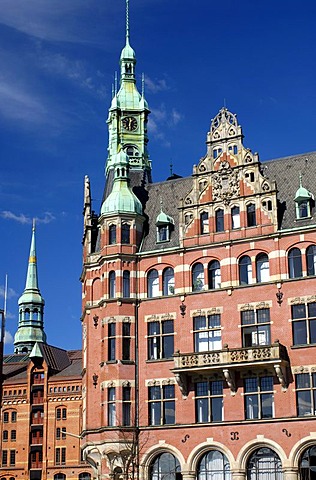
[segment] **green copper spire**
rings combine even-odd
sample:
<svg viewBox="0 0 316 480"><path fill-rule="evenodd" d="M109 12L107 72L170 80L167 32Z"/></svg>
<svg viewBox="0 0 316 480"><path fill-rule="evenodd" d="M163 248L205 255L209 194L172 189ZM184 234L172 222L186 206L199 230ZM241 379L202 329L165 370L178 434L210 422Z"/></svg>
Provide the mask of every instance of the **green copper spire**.
<svg viewBox="0 0 316 480"><path fill-rule="evenodd" d="M33 221L32 234L30 250L27 273L25 288L23 293L18 302L19 308L19 318L18 329L15 335L14 342L16 353L26 353L31 351L36 342L46 342L46 336L43 327L43 312L45 303L38 286L37 263L36 254L35 231L35 221Z"/></svg>
<svg viewBox="0 0 316 480"><path fill-rule="evenodd" d="M128 170L129 172L129 159L126 153L121 148L116 156L116 162L115 175L112 190L110 194L103 203L101 209L101 214L126 213L130 213L142 215L142 204L130 188L129 183Z"/></svg>

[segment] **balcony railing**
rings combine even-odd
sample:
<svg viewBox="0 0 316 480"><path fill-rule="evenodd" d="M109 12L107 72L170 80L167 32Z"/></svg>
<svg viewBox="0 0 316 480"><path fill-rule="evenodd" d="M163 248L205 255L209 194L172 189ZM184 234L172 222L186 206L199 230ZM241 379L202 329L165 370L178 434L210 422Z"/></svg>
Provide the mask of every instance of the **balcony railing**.
<svg viewBox="0 0 316 480"><path fill-rule="evenodd" d="M174 355L174 367L172 370L176 377L183 394L185 389L185 376L193 373L200 372L221 370L230 388L235 392L234 372L242 369L258 365L263 366L272 365L283 388L286 388L285 370L288 365L288 355L285 347L278 342L270 345L237 348L229 349L228 347L221 350L205 352L185 353L176 352Z"/></svg>

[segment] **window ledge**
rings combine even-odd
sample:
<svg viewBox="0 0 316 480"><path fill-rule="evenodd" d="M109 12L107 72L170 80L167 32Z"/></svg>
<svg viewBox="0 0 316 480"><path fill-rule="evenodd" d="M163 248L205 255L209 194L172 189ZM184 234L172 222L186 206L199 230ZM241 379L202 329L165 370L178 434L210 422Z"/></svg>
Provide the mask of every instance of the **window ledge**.
<svg viewBox="0 0 316 480"><path fill-rule="evenodd" d="M313 344L307 344L293 345L289 348L293 349L297 349L308 348L316 347L316 343L311 343ZM292 321L293 323L293 320Z"/></svg>
<svg viewBox="0 0 316 480"><path fill-rule="evenodd" d="M174 360L171 356L171 358L154 359L148 359L147 358L146 363L150 363L165 362L172 362Z"/></svg>

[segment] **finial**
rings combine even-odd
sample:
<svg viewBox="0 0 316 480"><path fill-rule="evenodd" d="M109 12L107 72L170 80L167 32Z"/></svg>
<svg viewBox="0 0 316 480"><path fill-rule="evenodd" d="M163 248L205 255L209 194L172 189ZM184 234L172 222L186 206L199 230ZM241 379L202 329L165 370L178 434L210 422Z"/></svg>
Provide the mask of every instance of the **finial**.
<svg viewBox="0 0 316 480"><path fill-rule="evenodd" d="M163 202L161 198L160 201L160 203L161 211L164 209L162 208L163 206Z"/></svg>
<svg viewBox="0 0 316 480"><path fill-rule="evenodd" d="M34 218L33 217L32 227L32 231L35 232L36 223L36 219Z"/></svg>
<svg viewBox="0 0 316 480"><path fill-rule="evenodd" d="M118 82L117 71L115 71L115 75L114 88L115 95L117 95L117 86Z"/></svg>
<svg viewBox="0 0 316 480"><path fill-rule="evenodd" d="M172 177L173 173L173 164L171 160L170 167L170 174Z"/></svg>
<svg viewBox="0 0 316 480"><path fill-rule="evenodd" d="M129 42L129 0L126 0L126 42Z"/></svg>
<svg viewBox="0 0 316 480"><path fill-rule="evenodd" d="M300 171L299 179L300 183L300 187L302 187L302 175Z"/></svg>
<svg viewBox="0 0 316 480"><path fill-rule="evenodd" d="M142 74L142 97L144 97L145 81L145 76L143 72Z"/></svg>

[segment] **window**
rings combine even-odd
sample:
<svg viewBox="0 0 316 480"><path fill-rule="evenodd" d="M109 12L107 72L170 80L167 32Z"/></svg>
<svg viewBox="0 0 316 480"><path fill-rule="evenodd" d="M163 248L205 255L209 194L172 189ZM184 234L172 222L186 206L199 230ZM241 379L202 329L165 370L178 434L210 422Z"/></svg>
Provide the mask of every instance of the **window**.
<svg viewBox="0 0 316 480"><path fill-rule="evenodd" d="M54 475L54 480L66 480L66 476L67 475L60 473Z"/></svg>
<svg viewBox="0 0 316 480"><path fill-rule="evenodd" d="M122 392L123 396L122 413L123 426L130 426L131 424L131 387L129 386L123 386Z"/></svg>
<svg viewBox="0 0 316 480"><path fill-rule="evenodd" d="M209 233L209 222L208 213L206 212L202 212L200 215L200 230L201 234L205 234Z"/></svg>
<svg viewBox="0 0 316 480"><path fill-rule="evenodd" d="M110 271L109 274L109 298L115 298L116 292L116 280L115 271Z"/></svg>
<svg viewBox="0 0 316 480"><path fill-rule="evenodd" d="M218 450L213 450L206 453L201 459L198 465L197 474L197 480L231 480L230 465L228 460L226 456Z"/></svg>
<svg viewBox="0 0 316 480"><path fill-rule="evenodd" d="M129 323L123 323L122 326L122 360L130 360L130 354L131 334L131 324Z"/></svg>
<svg viewBox="0 0 316 480"><path fill-rule="evenodd" d="M216 232L223 232L224 230L224 210L222 209L217 209L215 213L215 226Z"/></svg>
<svg viewBox="0 0 316 480"><path fill-rule="evenodd" d="M17 413L16 411L12 411L11 414L11 422L14 423L17 421Z"/></svg>
<svg viewBox="0 0 316 480"><path fill-rule="evenodd" d="M156 386L149 387L149 425L156 425L175 424L175 390L174 385L163 385L162 387Z"/></svg>
<svg viewBox="0 0 316 480"><path fill-rule="evenodd" d="M66 463L66 448L64 447L60 448L56 448L55 451L55 464L58 465L65 465Z"/></svg>
<svg viewBox="0 0 316 480"><path fill-rule="evenodd" d="M202 316L198 316L193 318L194 326L193 324L194 332L194 352L200 352L209 351L221 349L221 318L219 314L213 314L215 315Z"/></svg>
<svg viewBox="0 0 316 480"><path fill-rule="evenodd" d="M292 305L292 318L293 340L293 345L297 345L316 344L316 302L306 304Z"/></svg>
<svg viewBox="0 0 316 480"><path fill-rule="evenodd" d="M10 450L10 466L15 466L16 460L16 451L14 450Z"/></svg>
<svg viewBox="0 0 316 480"><path fill-rule="evenodd" d="M125 298L129 298L130 296L130 273L128 270L124 270L123 273L123 297Z"/></svg>
<svg viewBox="0 0 316 480"><path fill-rule="evenodd" d="M8 430L3 430L3 432L2 437L4 442L7 442L8 440Z"/></svg>
<svg viewBox="0 0 316 480"><path fill-rule="evenodd" d="M157 360L167 358L172 358L174 351L174 325L173 320L163 320L162 322L156 321L152 322L148 322L148 359L153 360Z"/></svg>
<svg viewBox="0 0 316 480"><path fill-rule="evenodd" d="M6 450L2 450L2 465L3 467L8 465L8 451Z"/></svg>
<svg viewBox="0 0 316 480"><path fill-rule="evenodd" d="M264 253L261 253L257 255L256 260L256 278L258 283L264 282L268 282L270 280L269 267L269 262L268 255Z"/></svg>
<svg viewBox="0 0 316 480"><path fill-rule="evenodd" d="M313 480L315 477L316 454L316 446L314 445L305 450L305 451L301 457L299 463L299 478L302 480Z"/></svg>
<svg viewBox="0 0 316 480"><path fill-rule="evenodd" d="M316 373L304 373L295 375L296 388L297 410L297 416L301 417L306 416L316 415Z"/></svg>
<svg viewBox="0 0 316 480"><path fill-rule="evenodd" d="M115 387L109 387L108 390L108 426L115 426L116 424L116 406L115 399L116 401Z"/></svg>
<svg viewBox="0 0 316 480"><path fill-rule="evenodd" d="M309 276L316 275L316 247L315 245L311 245L307 248L306 252L307 268L307 275Z"/></svg>
<svg viewBox="0 0 316 480"><path fill-rule="evenodd" d="M121 236L121 243L124 244L130 244L130 225L125 223L122 225Z"/></svg>
<svg viewBox="0 0 316 480"><path fill-rule="evenodd" d="M208 279L209 289L216 289L221 287L221 276L220 263L216 260L214 260L209 263L208 268Z"/></svg>
<svg viewBox="0 0 316 480"><path fill-rule="evenodd" d="M11 436L10 434L11 441L16 441L16 430L11 430Z"/></svg>
<svg viewBox="0 0 316 480"><path fill-rule="evenodd" d="M246 208L247 210L247 226L250 227L256 226L256 209L255 204L248 204Z"/></svg>
<svg viewBox="0 0 316 480"><path fill-rule="evenodd" d="M60 440L62 437L62 439L66 439L66 428L64 427L60 428L59 426L56 430L56 440ZM42 433L41 431L40 433Z"/></svg>
<svg viewBox="0 0 316 480"><path fill-rule="evenodd" d="M296 211L297 219L299 219L306 218L310 216L310 201L308 200L304 200L299 203L296 204Z"/></svg>
<svg viewBox="0 0 316 480"><path fill-rule="evenodd" d="M174 294L174 287L175 283L174 278L174 270L170 267L167 268L163 270L163 295L165 296Z"/></svg>
<svg viewBox="0 0 316 480"><path fill-rule="evenodd" d="M297 278L302 276L302 263L301 252L298 248L294 248L289 251L288 256L288 260L289 278Z"/></svg>
<svg viewBox="0 0 316 480"><path fill-rule="evenodd" d="M234 206L233 208L232 206L231 213L232 229L235 229L240 228L240 210L238 206Z"/></svg>
<svg viewBox="0 0 316 480"><path fill-rule="evenodd" d="M90 473L84 472L85 473L81 473L79 476L79 480L91 480L91 476Z"/></svg>
<svg viewBox="0 0 316 480"><path fill-rule="evenodd" d="M56 419L59 420L66 420L67 418L67 409L65 408L57 408L56 411Z"/></svg>
<svg viewBox="0 0 316 480"><path fill-rule="evenodd" d="M114 361L116 358L116 324L114 323L109 323L108 326L108 361Z"/></svg>
<svg viewBox="0 0 316 480"><path fill-rule="evenodd" d="M169 226L167 225L161 225L157 227L157 241L160 242L168 241L169 239Z"/></svg>
<svg viewBox="0 0 316 480"><path fill-rule="evenodd" d="M241 311L242 337L242 343L243 347L248 347L264 345L268 345L271 343L270 338L270 311L267 307L262 309Z"/></svg>
<svg viewBox="0 0 316 480"><path fill-rule="evenodd" d="M282 480L283 478L282 467L280 459L278 455L273 451L269 448L264 447L255 451L250 457L247 466L247 480Z"/></svg>
<svg viewBox="0 0 316 480"><path fill-rule="evenodd" d="M155 297L159 295L159 280L158 271L154 269L148 273L147 280L147 286L148 298L150 298Z"/></svg>
<svg viewBox="0 0 316 480"><path fill-rule="evenodd" d="M240 258L239 263L239 281L240 285L245 285L252 284L252 267L251 260L249 256L244 256Z"/></svg>
<svg viewBox="0 0 316 480"><path fill-rule="evenodd" d="M153 462L150 467L150 480L181 480L180 467L179 461L175 458L172 454L164 452L155 458Z"/></svg>
<svg viewBox="0 0 316 480"><path fill-rule="evenodd" d="M267 376L265 377L256 377L246 378L244 381L245 414L245 419L254 419L273 418L273 376Z"/></svg>
<svg viewBox="0 0 316 480"><path fill-rule="evenodd" d="M197 382L195 385L195 396L196 420L198 423L213 422L218 422L223 420L223 381L204 381L202 382Z"/></svg>
<svg viewBox="0 0 316 480"><path fill-rule="evenodd" d="M110 225L109 228L109 244L111 245L116 243L116 225Z"/></svg>
<svg viewBox="0 0 316 480"><path fill-rule="evenodd" d="M3 421L4 423L8 423L9 421L9 412L4 412L3 415Z"/></svg>
<svg viewBox="0 0 316 480"><path fill-rule="evenodd" d="M204 289L204 267L201 263L197 263L193 266L192 271L192 287L193 291L200 291Z"/></svg>

